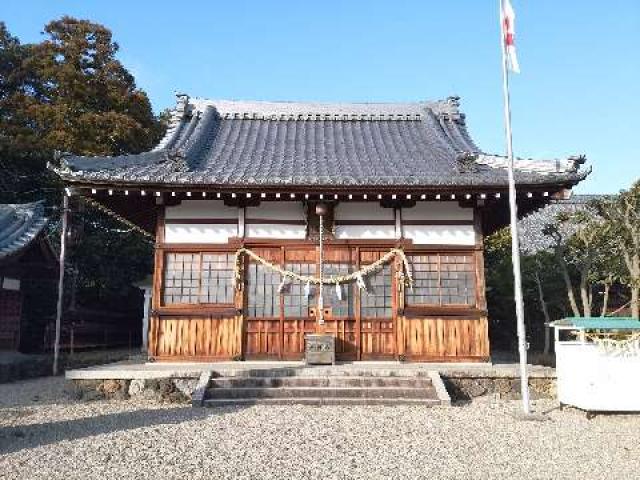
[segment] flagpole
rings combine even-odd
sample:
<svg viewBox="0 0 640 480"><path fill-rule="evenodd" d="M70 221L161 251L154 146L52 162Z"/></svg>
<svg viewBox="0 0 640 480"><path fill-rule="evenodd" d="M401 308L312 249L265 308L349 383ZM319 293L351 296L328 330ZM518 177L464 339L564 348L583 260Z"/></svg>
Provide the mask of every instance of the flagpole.
<svg viewBox="0 0 640 480"><path fill-rule="evenodd" d="M514 282L514 296L515 300L520 369L521 392L524 414L530 414L530 402L527 365L527 348L522 289L519 243L519 237L517 227L517 212L516 191L514 173L514 163L512 137L509 86L509 77L507 65L507 57L503 14L504 10L504 0L500 0L500 14L503 84L505 133L508 162L508 179L509 195L510 225L512 244L512 259Z"/></svg>

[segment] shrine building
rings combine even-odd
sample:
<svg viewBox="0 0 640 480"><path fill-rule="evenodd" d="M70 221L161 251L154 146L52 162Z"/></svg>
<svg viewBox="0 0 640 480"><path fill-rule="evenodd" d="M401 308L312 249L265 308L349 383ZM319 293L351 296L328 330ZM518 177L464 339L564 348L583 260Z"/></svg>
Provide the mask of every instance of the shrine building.
<svg viewBox="0 0 640 480"><path fill-rule="evenodd" d="M486 361L490 355L482 239L509 222L506 157L483 152L469 136L457 97L422 103L340 103L336 104L208 100L179 95L166 135L152 151L106 158L63 155L55 169L64 182L69 195L82 197L154 237L155 267L148 339L149 358L161 360L302 359L306 333L326 333L334 335L338 360L399 359L409 361ZM519 216L544 206L553 198L563 198L589 173L580 169L583 156L559 160L516 159Z"/></svg>

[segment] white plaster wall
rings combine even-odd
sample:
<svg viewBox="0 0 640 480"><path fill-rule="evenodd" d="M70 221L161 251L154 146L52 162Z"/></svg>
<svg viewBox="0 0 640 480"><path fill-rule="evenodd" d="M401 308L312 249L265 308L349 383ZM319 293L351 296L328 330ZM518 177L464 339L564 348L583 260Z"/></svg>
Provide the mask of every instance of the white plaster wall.
<svg viewBox="0 0 640 480"><path fill-rule="evenodd" d="M404 238L410 239L416 244L431 244L454 245L475 245L475 233L473 225L455 225L451 226L447 225L403 225Z"/></svg>
<svg viewBox="0 0 640 480"><path fill-rule="evenodd" d="M384 208L377 202L345 202L336 205L334 215L335 220L371 220L373 224L376 221L394 221L394 212L393 208Z"/></svg>
<svg viewBox="0 0 640 480"><path fill-rule="evenodd" d="M255 220L264 219L270 219L304 221L305 217L304 207L302 202L290 201L261 202L258 207L246 207L246 219L251 219Z"/></svg>
<svg viewBox="0 0 640 480"><path fill-rule="evenodd" d="M171 206L167 206L165 210L165 219L204 219L213 218L238 219L238 207L232 207L224 205L224 200L183 200L180 205Z"/></svg>
<svg viewBox="0 0 640 480"><path fill-rule="evenodd" d="M227 243L230 237L236 237L238 234L238 226L235 224L167 224L165 227L165 243L209 243L214 244Z"/></svg>
<svg viewBox="0 0 640 480"><path fill-rule="evenodd" d="M473 208L462 208L457 202L451 201L429 201L425 202L417 202L414 207L402 209L402 219L414 221L417 220L473 220Z"/></svg>
<svg viewBox="0 0 640 480"><path fill-rule="evenodd" d="M356 220L361 221L369 221L371 225L336 225L335 230L335 237L338 239L392 239L396 238L395 225L376 225L376 222L385 221L394 221L394 210L391 208L384 208L377 202L346 202L336 205L334 213L335 222Z"/></svg>
<svg viewBox="0 0 640 480"><path fill-rule="evenodd" d="M245 236L250 238L273 239L306 239L306 229L304 225L271 224L246 224L245 229Z"/></svg>
<svg viewBox="0 0 640 480"><path fill-rule="evenodd" d="M335 237L339 239L392 239L396 238L395 225L371 225L367 226L361 225L344 225L344 226L335 226Z"/></svg>

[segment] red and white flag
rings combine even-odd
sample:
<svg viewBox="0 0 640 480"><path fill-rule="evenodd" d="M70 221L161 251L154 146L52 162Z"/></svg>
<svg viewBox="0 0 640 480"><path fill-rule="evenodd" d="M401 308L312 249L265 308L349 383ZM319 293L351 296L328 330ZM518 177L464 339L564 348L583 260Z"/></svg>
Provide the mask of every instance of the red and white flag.
<svg viewBox="0 0 640 480"><path fill-rule="evenodd" d="M510 0L502 0L502 10L501 14L503 39L508 68L515 73L520 73L520 70L516 54L515 39L515 13Z"/></svg>

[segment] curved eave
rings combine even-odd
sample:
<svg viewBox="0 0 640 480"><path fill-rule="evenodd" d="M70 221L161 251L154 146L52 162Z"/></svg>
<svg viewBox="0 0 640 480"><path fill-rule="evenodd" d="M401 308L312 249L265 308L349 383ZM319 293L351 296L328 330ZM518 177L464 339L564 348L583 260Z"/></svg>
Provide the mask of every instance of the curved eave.
<svg viewBox="0 0 640 480"><path fill-rule="evenodd" d="M438 184L428 184L417 181L396 183L395 182L371 184L355 183L302 183L290 182L272 183L274 182L228 184L204 182L195 182L186 184L181 182L134 181L121 179L104 179L86 178L79 176L69 176L62 173L58 173L65 183L78 187L103 188L115 187L117 188L144 189L162 191L184 191L197 190L238 192L259 190L272 191L279 190L297 192L313 191L336 192L342 191L349 192L395 191L422 192L446 192L467 190L471 189L478 192L487 191L506 190L509 186L503 182L490 183ZM545 179L535 182L517 182L517 188L534 190L571 188L586 178L589 172L581 172L577 174L568 175L564 178Z"/></svg>
<svg viewBox="0 0 640 480"><path fill-rule="evenodd" d="M36 202L32 204L25 204L15 206L20 210L31 210L31 216L25 218L24 213L17 218L15 223L4 228L13 230L6 237L0 238L2 242L0 245L0 261L5 260L18 255L30 246L38 237L42 232L49 221L44 215L44 207L43 202Z"/></svg>

